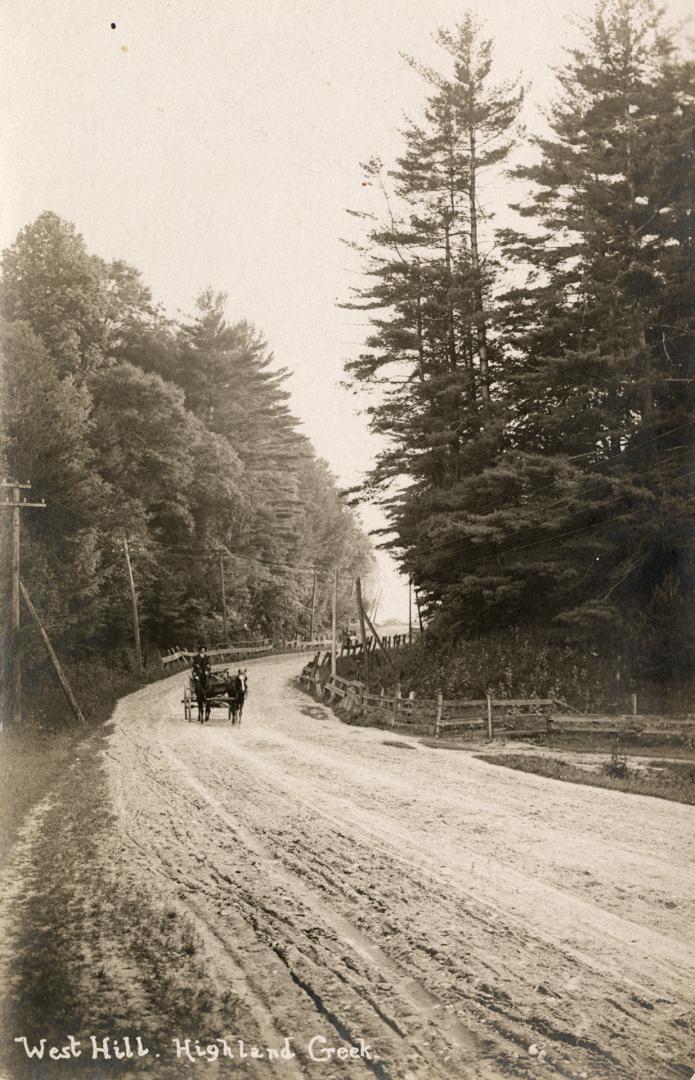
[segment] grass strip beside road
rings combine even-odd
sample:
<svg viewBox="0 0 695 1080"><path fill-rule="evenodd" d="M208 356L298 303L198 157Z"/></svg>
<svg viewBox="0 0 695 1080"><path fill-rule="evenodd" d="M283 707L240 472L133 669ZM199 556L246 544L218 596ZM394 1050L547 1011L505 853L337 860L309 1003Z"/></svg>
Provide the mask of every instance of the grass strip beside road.
<svg viewBox="0 0 695 1080"><path fill-rule="evenodd" d="M637 767L626 762L623 776L611 775L611 761L590 769L553 757L529 754L475 754L478 758L489 763L572 783L603 788L633 794L646 795L695 806L695 762L655 760L648 766Z"/></svg>
<svg viewBox="0 0 695 1080"><path fill-rule="evenodd" d="M159 873L146 880L133 864L133 852L115 825L104 776L102 753L108 746L109 726L103 726L82 740L50 790L50 799L31 843L15 849L10 856L13 878L21 882L21 901L14 907L9 940L12 956L0 995L0 1072L19 1080L73 1080L84 1075L93 1080L96 1074L92 1059L31 1061L14 1043L14 1036L26 1036L33 1046L45 1037L49 1044L64 1045L66 1032L85 1039L93 1034L99 1041L129 1033L142 1034L145 1044L155 1048L169 1043L176 1032L204 1031L213 1034L234 1029L237 998L224 986L216 986L206 972L202 944L185 912L180 910L169 889L160 896ZM159 1076L173 1076L150 1059L129 1064Z"/></svg>
<svg viewBox="0 0 695 1080"><path fill-rule="evenodd" d="M18 830L29 811L43 798L56 778L64 772L74 757L77 744L84 736L83 732L74 729L46 734L31 734L6 731L0 735L0 817L0 864L15 841Z"/></svg>

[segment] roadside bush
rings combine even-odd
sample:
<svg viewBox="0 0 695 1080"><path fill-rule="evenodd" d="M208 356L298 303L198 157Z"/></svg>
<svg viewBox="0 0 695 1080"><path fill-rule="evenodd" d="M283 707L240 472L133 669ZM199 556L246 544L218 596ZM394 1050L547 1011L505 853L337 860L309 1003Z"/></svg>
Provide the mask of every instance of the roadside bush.
<svg viewBox="0 0 695 1080"><path fill-rule="evenodd" d="M119 698L138 689L142 685L162 677L161 665L158 660L146 661L142 679L137 676L132 658L126 650L117 650L105 658L89 652L81 661L72 660L63 664L63 669L89 727L96 726L110 716ZM69 728L75 726L75 720L54 673L47 661L33 666L25 666L23 673L23 712L22 731L27 734L40 734Z"/></svg>
<svg viewBox="0 0 695 1080"><path fill-rule="evenodd" d="M633 688L625 678L614 649L589 647L582 643L554 639L538 629L513 629L459 642L456 646L449 646L426 634L411 646L391 655L397 672L376 653L370 654L370 687L376 692L392 692L398 676L404 696L414 690L417 697L434 698L439 690L447 698L482 698L488 693L495 697L555 697L582 711L626 712L629 707L629 694ZM641 711L687 711L688 688L651 684L640 688ZM364 659L352 656L339 658L338 671L344 677L365 680Z"/></svg>
<svg viewBox="0 0 695 1080"><path fill-rule="evenodd" d="M619 779L623 779L627 777L629 772L627 760L625 756L616 748L614 748L608 761L604 766L603 770L607 776Z"/></svg>

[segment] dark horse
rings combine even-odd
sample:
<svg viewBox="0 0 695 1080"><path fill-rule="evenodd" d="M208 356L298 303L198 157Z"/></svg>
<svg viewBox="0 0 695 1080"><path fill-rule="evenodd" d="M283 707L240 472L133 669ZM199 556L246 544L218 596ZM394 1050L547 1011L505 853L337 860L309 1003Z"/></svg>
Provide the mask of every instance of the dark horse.
<svg viewBox="0 0 695 1080"><path fill-rule="evenodd" d="M245 697L245 691L242 679L237 675L230 675L226 684L226 689L229 703L231 723L235 724L241 722Z"/></svg>
<svg viewBox="0 0 695 1080"><path fill-rule="evenodd" d="M194 684L194 690L198 711L198 719L201 724L210 720L211 705L208 699L208 694L210 687L211 679L209 671L195 672L193 676Z"/></svg>

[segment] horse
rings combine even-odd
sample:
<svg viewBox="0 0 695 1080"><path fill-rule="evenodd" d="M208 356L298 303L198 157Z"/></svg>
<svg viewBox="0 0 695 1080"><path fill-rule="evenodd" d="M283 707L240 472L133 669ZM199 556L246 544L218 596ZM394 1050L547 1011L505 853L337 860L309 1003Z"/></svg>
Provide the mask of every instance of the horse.
<svg viewBox="0 0 695 1080"><path fill-rule="evenodd" d="M195 696L198 709L198 722L202 724L210 720L211 706L207 696L210 686L210 676L208 672L202 672L193 674Z"/></svg>
<svg viewBox="0 0 695 1080"><path fill-rule="evenodd" d="M229 703L231 720L232 724L241 723L243 708L245 697L245 692L242 679L237 675L233 675L228 678L226 686L227 695Z"/></svg>

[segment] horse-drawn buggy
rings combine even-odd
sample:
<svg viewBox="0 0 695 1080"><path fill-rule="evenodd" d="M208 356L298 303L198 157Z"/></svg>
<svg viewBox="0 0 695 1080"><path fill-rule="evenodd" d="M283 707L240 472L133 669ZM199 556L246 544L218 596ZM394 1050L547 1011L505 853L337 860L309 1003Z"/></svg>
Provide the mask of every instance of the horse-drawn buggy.
<svg viewBox="0 0 695 1080"><path fill-rule="evenodd" d="M216 671L191 672L189 679L184 688L184 717L188 722L192 722L193 707L197 707L198 713L197 718L199 723L209 722L212 708L227 708L228 718L232 724L241 723L245 693L244 683L240 675L232 673L228 670Z"/></svg>

